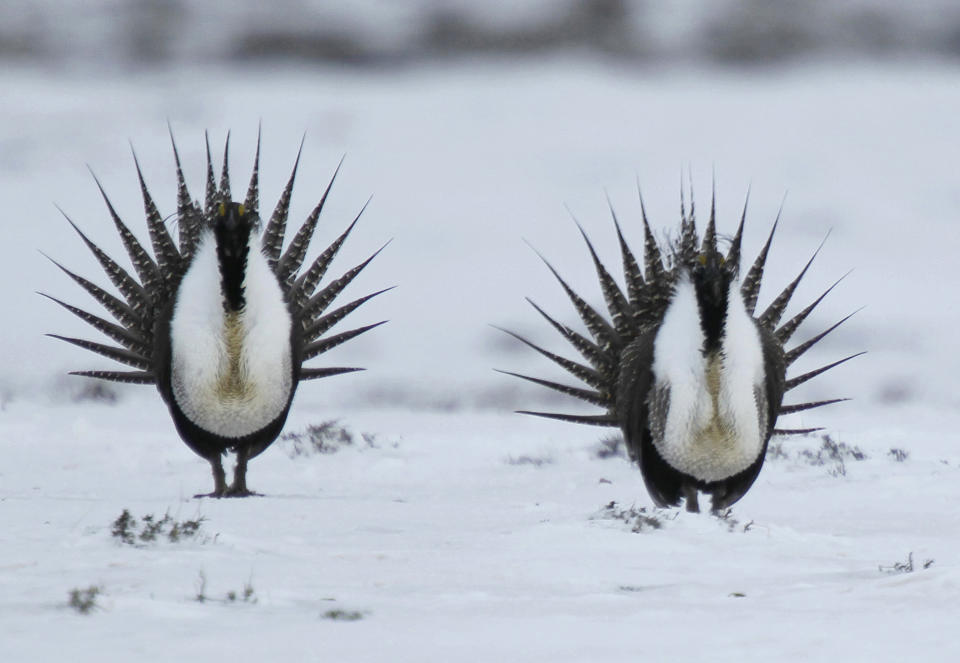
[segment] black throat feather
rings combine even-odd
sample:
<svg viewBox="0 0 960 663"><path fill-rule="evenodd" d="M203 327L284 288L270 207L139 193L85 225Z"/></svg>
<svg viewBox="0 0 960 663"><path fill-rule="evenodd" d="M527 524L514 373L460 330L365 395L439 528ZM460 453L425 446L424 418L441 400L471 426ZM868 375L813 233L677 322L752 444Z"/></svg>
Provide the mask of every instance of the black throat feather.
<svg viewBox="0 0 960 663"><path fill-rule="evenodd" d="M251 227L244 214L243 206L236 203L230 203L223 206L223 214L219 215L214 225L214 233L216 241L218 261L221 277L221 288L223 296L223 305L226 312L239 312L245 307L244 283L249 251L249 240Z"/></svg>
<svg viewBox="0 0 960 663"><path fill-rule="evenodd" d="M700 324L704 335L704 345L703 350L704 356L720 351L725 330L725 324L727 315L729 290L728 282L719 270L707 268L700 268L693 271L692 277L698 304Z"/></svg>

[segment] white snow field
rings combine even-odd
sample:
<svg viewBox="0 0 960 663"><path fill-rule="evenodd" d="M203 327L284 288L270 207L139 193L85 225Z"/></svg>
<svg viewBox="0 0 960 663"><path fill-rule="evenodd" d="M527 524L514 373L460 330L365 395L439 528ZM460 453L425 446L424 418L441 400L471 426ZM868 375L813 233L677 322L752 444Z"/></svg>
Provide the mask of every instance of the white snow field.
<svg viewBox="0 0 960 663"><path fill-rule="evenodd" d="M521 65L472 63L414 70L269 69L67 74L13 67L0 71L1 284L5 325L0 330L0 661L164 661L227 658L237 661L951 661L960 658L960 446L958 250L960 243L960 69L940 64L815 66L738 71L629 68L560 58ZM334 453L294 455L294 441L279 441L250 464L249 485L265 495L243 500L193 499L213 486L208 465L182 445L156 392L148 387L115 390L113 402L63 373L111 363L41 334L97 335L35 290L84 306L92 300L36 250L105 285L107 280L53 203L112 254L123 251L86 165L95 170L127 223L146 238L128 139L132 141L162 213L174 211L174 173L166 122L170 120L195 197L202 196L203 130L209 128L217 160L229 128L235 191L248 179L258 123L263 124L262 206L272 207L307 132L292 218L305 218L343 154L347 156L323 217L314 252L338 235L372 192L374 199L334 266L340 274L391 238L395 239L341 298L399 284L349 317L340 330L389 318L390 323L313 363L365 366L369 371L300 385L286 431L336 419L357 438ZM490 370L495 367L559 379L559 369L488 325L506 326L553 350L573 356L523 296L573 325L576 318L560 287L523 240L529 240L590 302L602 303L589 255L564 205L580 220L613 271L620 257L604 194L607 190L635 252L642 249L637 179L654 228L666 234L678 223L680 175L690 170L702 221L716 176L720 231L733 233L747 187L751 188L744 253L753 259L789 189L760 302L765 305L833 230L789 309L795 311L853 268L796 335L801 342L857 308L866 307L799 361L799 372L862 350L870 353L803 385L788 401L849 396L854 400L783 420L782 426L822 426L844 456L824 459L821 436L774 440L780 450L727 519L652 508L638 471L622 456L597 457L606 431L522 417L512 409L589 410ZM136 518L202 519L198 536L124 544L111 530L125 508ZM611 517L634 507L660 527ZM97 588L85 614L83 590Z"/></svg>

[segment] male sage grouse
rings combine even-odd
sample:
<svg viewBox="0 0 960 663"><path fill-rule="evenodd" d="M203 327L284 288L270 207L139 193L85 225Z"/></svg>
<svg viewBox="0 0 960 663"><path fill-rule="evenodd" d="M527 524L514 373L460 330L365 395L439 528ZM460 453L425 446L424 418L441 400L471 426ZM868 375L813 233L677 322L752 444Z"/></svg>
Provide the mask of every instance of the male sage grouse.
<svg viewBox="0 0 960 663"><path fill-rule="evenodd" d="M268 223L262 228L259 203L259 138L252 176L242 203L232 199L228 165L229 135L220 179L217 185L207 142L206 194L202 207L188 192L175 143L173 148L178 186L177 207L178 242L174 242L135 162L153 251L152 257L122 221L98 181L99 188L134 269L136 278L96 245L68 218L122 297L118 297L55 262L107 310L117 323L49 297L121 346L62 336L53 336L130 366L133 370L87 370L71 374L121 382L156 385L184 442L212 465L215 497L253 495L246 486L247 461L264 451L281 433L298 382L360 370L356 368L304 366L309 360L374 327L370 325L332 335L325 334L353 310L382 291L362 297L328 312L333 299L369 264L372 256L318 290L318 285L357 219L304 270L300 270L336 172L319 202L282 251L291 195L300 155ZM228 451L237 453L233 483L228 487L220 457Z"/></svg>
<svg viewBox="0 0 960 663"><path fill-rule="evenodd" d="M587 360L585 364L559 356L509 332L590 386L580 388L518 374L511 374L605 408L599 416L522 411L529 414L566 421L621 428L631 460L639 464L647 489L658 506L676 506L683 497L689 511L698 511L698 491L711 494L713 510L723 509L740 499L752 485L761 468L769 439L775 433L803 433L818 429L778 430L776 426L778 415L810 409L845 399L782 405L784 393L855 355L789 379L784 375L791 364L847 318L790 350L783 346L832 287L787 322L779 322L809 263L760 315L754 314L766 259L777 222L753 265L741 275L741 243L746 209L725 256L718 250L714 203L702 241L695 227L693 203L687 213L682 196L680 235L664 259L641 205L645 235L644 270L640 269L614 215L624 269L626 293L615 283L581 228L594 264L610 316L609 320L579 297L547 262L591 335L589 339L532 305Z"/></svg>

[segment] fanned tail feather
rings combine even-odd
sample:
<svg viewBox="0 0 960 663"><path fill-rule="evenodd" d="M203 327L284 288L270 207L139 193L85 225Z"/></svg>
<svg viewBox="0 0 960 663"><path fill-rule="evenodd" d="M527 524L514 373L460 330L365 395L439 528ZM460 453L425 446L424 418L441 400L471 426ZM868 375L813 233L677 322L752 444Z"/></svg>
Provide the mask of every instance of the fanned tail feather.
<svg viewBox="0 0 960 663"><path fill-rule="evenodd" d="M362 304L371 299L392 289L391 287L366 295L338 308L331 312L316 319L311 324L304 320L304 326L303 339L306 344L315 340L325 333Z"/></svg>
<svg viewBox="0 0 960 663"><path fill-rule="evenodd" d="M94 378L116 382L147 385L156 383L156 379L152 372L145 371L132 371L128 372L95 370L93 371L73 371L69 373L70 375Z"/></svg>
<svg viewBox="0 0 960 663"><path fill-rule="evenodd" d="M148 304L148 300L140 284L135 281L131 276L101 249L87 237L71 219L61 210L65 218L77 233L88 248L93 254L110 280L126 300L133 312L139 315Z"/></svg>
<svg viewBox="0 0 960 663"><path fill-rule="evenodd" d="M339 251L342 245L353 229L363 212L363 208L353 221L342 234L315 259L308 269L297 278L291 290L291 297L301 308L305 306L308 300L315 292L317 286L325 274L330 264Z"/></svg>
<svg viewBox="0 0 960 663"><path fill-rule="evenodd" d="M615 427L619 425L618 419L610 415L573 415L558 413L551 413L534 411L518 410L517 413L541 417L550 419L596 426Z"/></svg>
<svg viewBox="0 0 960 663"><path fill-rule="evenodd" d="M106 357L139 369L145 370L150 370L151 366L150 360L137 353L96 342L53 334L47 334L47 336L68 342Z"/></svg>
<svg viewBox="0 0 960 663"><path fill-rule="evenodd" d="M303 148L303 138L302 140L291 173L263 234L261 244L271 266L275 266L281 255L292 192Z"/></svg>
<svg viewBox="0 0 960 663"><path fill-rule="evenodd" d="M784 289L760 316L758 320L761 325L772 330L776 328L792 296L801 280L804 276L826 241L825 238L805 265L801 271Z"/></svg>
<svg viewBox="0 0 960 663"><path fill-rule="evenodd" d="M136 332L108 321L100 317L64 302L45 293L38 293L48 299L55 302L81 319L111 339L123 345L129 350L143 356L149 356L150 352L149 347L144 339L137 335Z"/></svg>
<svg viewBox="0 0 960 663"><path fill-rule="evenodd" d="M761 282L766 261L775 232L780 219L779 212L768 237L760 253L751 267L746 276L741 283L741 294L743 298L745 307L748 313L753 316L758 298Z"/></svg>
<svg viewBox="0 0 960 663"><path fill-rule="evenodd" d="M498 372L525 380L577 398L584 401L603 407L608 407L612 405L611 395L598 392L570 386L513 372L496 369Z"/></svg>
<svg viewBox="0 0 960 663"><path fill-rule="evenodd" d="M257 142L253 168L244 203L247 215L255 220L255 227L259 227L260 223L259 212L259 172L261 141L261 128L258 126Z"/></svg>
<svg viewBox="0 0 960 663"><path fill-rule="evenodd" d="M303 361L307 361L340 345L358 336L387 322L386 320L375 323L341 333L328 338L315 341L305 346L303 350Z"/></svg>
<svg viewBox="0 0 960 663"><path fill-rule="evenodd" d="M284 284L300 269L312 238L321 212L342 164L341 159L320 200L296 234L277 264L276 271L279 280Z"/></svg>
<svg viewBox="0 0 960 663"><path fill-rule="evenodd" d="M847 398L837 398L832 399L789 405L780 405L779 414L790 414L820 407L836 403L851 400Z"/></svg>
<svg viewBox="0 0 960 663"><path fill-rule="evenodd" d="M300 378L301 381L329 377L337 375L367 370L363 368L345 367L331 367L327 368L305 368L301 369Z"/></svg>
<svg viewBox="0 0 960 663"><path fill-rule="evenodd" d="M808 372L796 377L790 379L785 382L784 392L787 392L815 377L829 370L861 355L865 354L865 352L858 352L814 370Z"/></svg>
<svg viewBox="0 0 960 663"><path fill-rule="evenodd" d="M776 330L775 335L781 345L787 343L793 335L799 326L834 287L840 283L849 273L842 276L823 292L819 297Z"/></svg>

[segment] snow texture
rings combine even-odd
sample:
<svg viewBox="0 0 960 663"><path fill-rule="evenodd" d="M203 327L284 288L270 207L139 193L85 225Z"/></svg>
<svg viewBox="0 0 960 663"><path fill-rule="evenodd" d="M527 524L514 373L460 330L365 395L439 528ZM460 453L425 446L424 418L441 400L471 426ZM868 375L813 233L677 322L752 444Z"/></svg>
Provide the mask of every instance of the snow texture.
<svg viewBox="0 0 960 663"><path fill-rule="evenodd" d="M958 247L960 69L931 64L697 71L615 67L564 58L522 65L477 63L403 71L249 68L242 71L192 68L119 76L12 67L0 68L0 165L2 305L0 388L0 658L5 661L268 661L657 661L956 660L960 547L960 455ZM177 191L166 120L174 127L191 190L202 191L205 128L216 145L231 128L234 172L250 172L259 121L263 125L262 210L281 192L303 131L307 134L291 216L306 217L343 153L347 158L325 207L314 247L329 245L372 192L376 195L330 271L356 265L387 238L397 238L344 293L343 301L396 282L400 287L357 310L352 326L389 318L390 323L331 352L330 365L365 366L369 371L306 383L297 392L286 431L334 419L355 432L376 434L375 445L291 458L280 442L250 464L249 485L266 496L241 500L193 500L209 480L209 467L178 440L166 409L152 388L97 389L63 373L113 364L41 334L97 335L34 289L85 305L91 300L34 249L107 286L98 266L52 204L57 203L113 256L124 252L85 164L92 165L127 224L146 239L142 205L127 139L133 140L161 214L173 211ZM783 427L824 426L831 439L867 456L822 466L821 437L776 440L776 454L729 518L652 510L639 473L624 457L598 458L598 429L512 415L513 409L570 403L489 370L494 367L535 374L550 362L486 325L506 326L557 352L565 344L522 299L525 295L584 333L562 291L520 238L527 238L594 305L603 306L592 261L562 205L569 204L611 269L620 253L603 192L606 186L634 252L644 245L635 182L639 179L654 232L676 231L680 173L690 167L702 208L715 170L719 227L734 227L748 186L752 190L742 252L755 256L788 187L790 192L770 255L759 310L795 275L829 227L833 232L793 298L798 307L855 267L796 333L798 344L858 307L867 307L798 361L797 374L862 349L870 353L795 389L792 402L851 395L853 401L783 418ZM201 518L206 538L132 546L116 541L110 529L125 508L137 517ZM655 514L663 526L640 529L606 516L610 502ZM67 607L70 591L102 588L89 615ZM250 584L257 602L241 600Z"/></svg>

